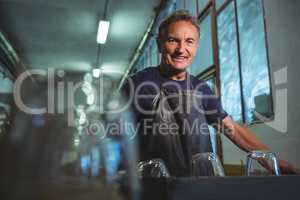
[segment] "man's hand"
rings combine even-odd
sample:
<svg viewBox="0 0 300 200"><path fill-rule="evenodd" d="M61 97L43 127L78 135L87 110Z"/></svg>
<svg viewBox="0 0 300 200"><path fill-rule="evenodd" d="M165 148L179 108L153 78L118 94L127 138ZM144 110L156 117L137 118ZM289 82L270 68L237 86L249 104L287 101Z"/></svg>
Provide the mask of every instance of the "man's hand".
<svg viewBox="0 0 300 200"><path fill-rule="evenodd" d="M296 167L284 160L279 160L279 165L281 174L284 175L290 175L292 174L296 175L300 175L300 170L296 168ZM258 162L266 169L272 174L276 174L275 173L273 168L267 160L263 159L259 159Z"/></svg>
<svg viewBox="0 0 300 200"><path fill-rule="evenodd" d="M238 124L228 117L226 117L223 121L223 131L226 136L235 144L241 149L247 152L255 150L270 151L271 151L268 147L261 142L250 130L244 127L242 127ZM294 166L286 161L280 159L279 163L281 172L281 174L296 174L300 175L300 170L298 169ZM268 169L271 169L264 162L260 162L262 165Z"/></svg>
<svg viewBox="0 0 300 200"><path fill-rule="evenodd" d="M280 160L279 162L281 173L282 174L293 174L300 175L300 170L296 168L296 167L284 160Z"/></svg>

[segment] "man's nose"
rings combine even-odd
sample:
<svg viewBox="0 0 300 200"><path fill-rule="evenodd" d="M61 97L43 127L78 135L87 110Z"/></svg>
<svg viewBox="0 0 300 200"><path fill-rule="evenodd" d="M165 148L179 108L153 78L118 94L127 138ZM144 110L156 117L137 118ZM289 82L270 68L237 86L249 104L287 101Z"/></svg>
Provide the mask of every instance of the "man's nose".
<svg viewBox="0 0 300 200"><path fill-rule="evenodd" d="M178 43L176 51L181 53L185 51L185 43L182 41L178 42Z"/></svg>

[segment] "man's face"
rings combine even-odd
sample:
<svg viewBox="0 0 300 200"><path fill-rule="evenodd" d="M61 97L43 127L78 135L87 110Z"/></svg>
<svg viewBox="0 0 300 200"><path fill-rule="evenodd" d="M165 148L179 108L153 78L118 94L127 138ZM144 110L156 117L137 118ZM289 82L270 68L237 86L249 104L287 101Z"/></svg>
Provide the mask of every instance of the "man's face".
<svg viewBox="0 0 300 200"><path fill-rule="evenodd" d="M178 71L186 71L187 67L191 64L194 56L195 56L198 45L199 36L197 29L194 25L189 22L185 21L178 21L169 25L169 26L165 35L158 39L158 46L162 55L162 64Z"/></svg>

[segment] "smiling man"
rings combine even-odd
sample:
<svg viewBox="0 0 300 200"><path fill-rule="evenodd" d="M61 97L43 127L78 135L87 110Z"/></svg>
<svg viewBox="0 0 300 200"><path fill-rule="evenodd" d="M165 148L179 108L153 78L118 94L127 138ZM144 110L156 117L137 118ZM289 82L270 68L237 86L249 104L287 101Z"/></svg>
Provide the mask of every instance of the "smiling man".
<svg viewBox="0 0 300 200"><path fill-rule="evenodd" d="M197 50L199 42L200 32L196 19L187 12L181 10L173 13L161 23L157 40L158 48L161 54L161 62L159 66L153 67L149 67L137 73L127 81L123 89L127 95L133 95L132 108L135 115L137 126L139 128L138 135L140 147L140 160L147 160L157 158L163 159L172 176L191 176L191 162L194 155L198 153L211 152L212 150L208 127L209 124L220 130L234 143L243 150L247 152L254 150L260 150L269 151L269 148L260 141L255 135L245 128L232 121L223 109L219 100L212 92L205 82L191 75L186 71L192 62ZM291 165L284 161L280 161L280 166L283 173L296 173L296 169ZM163 130L156 127L164 127Z"/></svg>
<svg viewBox="0 0 300 200"><path fill-rule="evenodd" d="M194 21L187 20L175 21L177 18L173 18L174 22L171 23L172 20L166 21L161 25L159 35L157 42L158 48L162 54L162 58L160 66L160 70L171 76L168 77L175 80L185 80L188 66L192 63L193 58L196 53L198 45L200 33L198 28Z"/></svg>

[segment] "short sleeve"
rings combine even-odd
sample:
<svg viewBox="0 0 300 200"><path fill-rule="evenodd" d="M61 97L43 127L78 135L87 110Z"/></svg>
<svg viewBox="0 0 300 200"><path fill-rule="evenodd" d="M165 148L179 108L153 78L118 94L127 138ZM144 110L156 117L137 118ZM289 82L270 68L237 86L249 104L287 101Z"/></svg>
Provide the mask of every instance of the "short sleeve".
<svg viewBox="0 0 300 200"><path fill-rule="evenodd" d="M201 81L200 92L201 90L202 96L202 102L204 109L205 114L208 124L213 125L219 124L228 114L226 112L223 108L221 104L221 102L218 96L215 95L207 84L203 81Z"/></svg>

